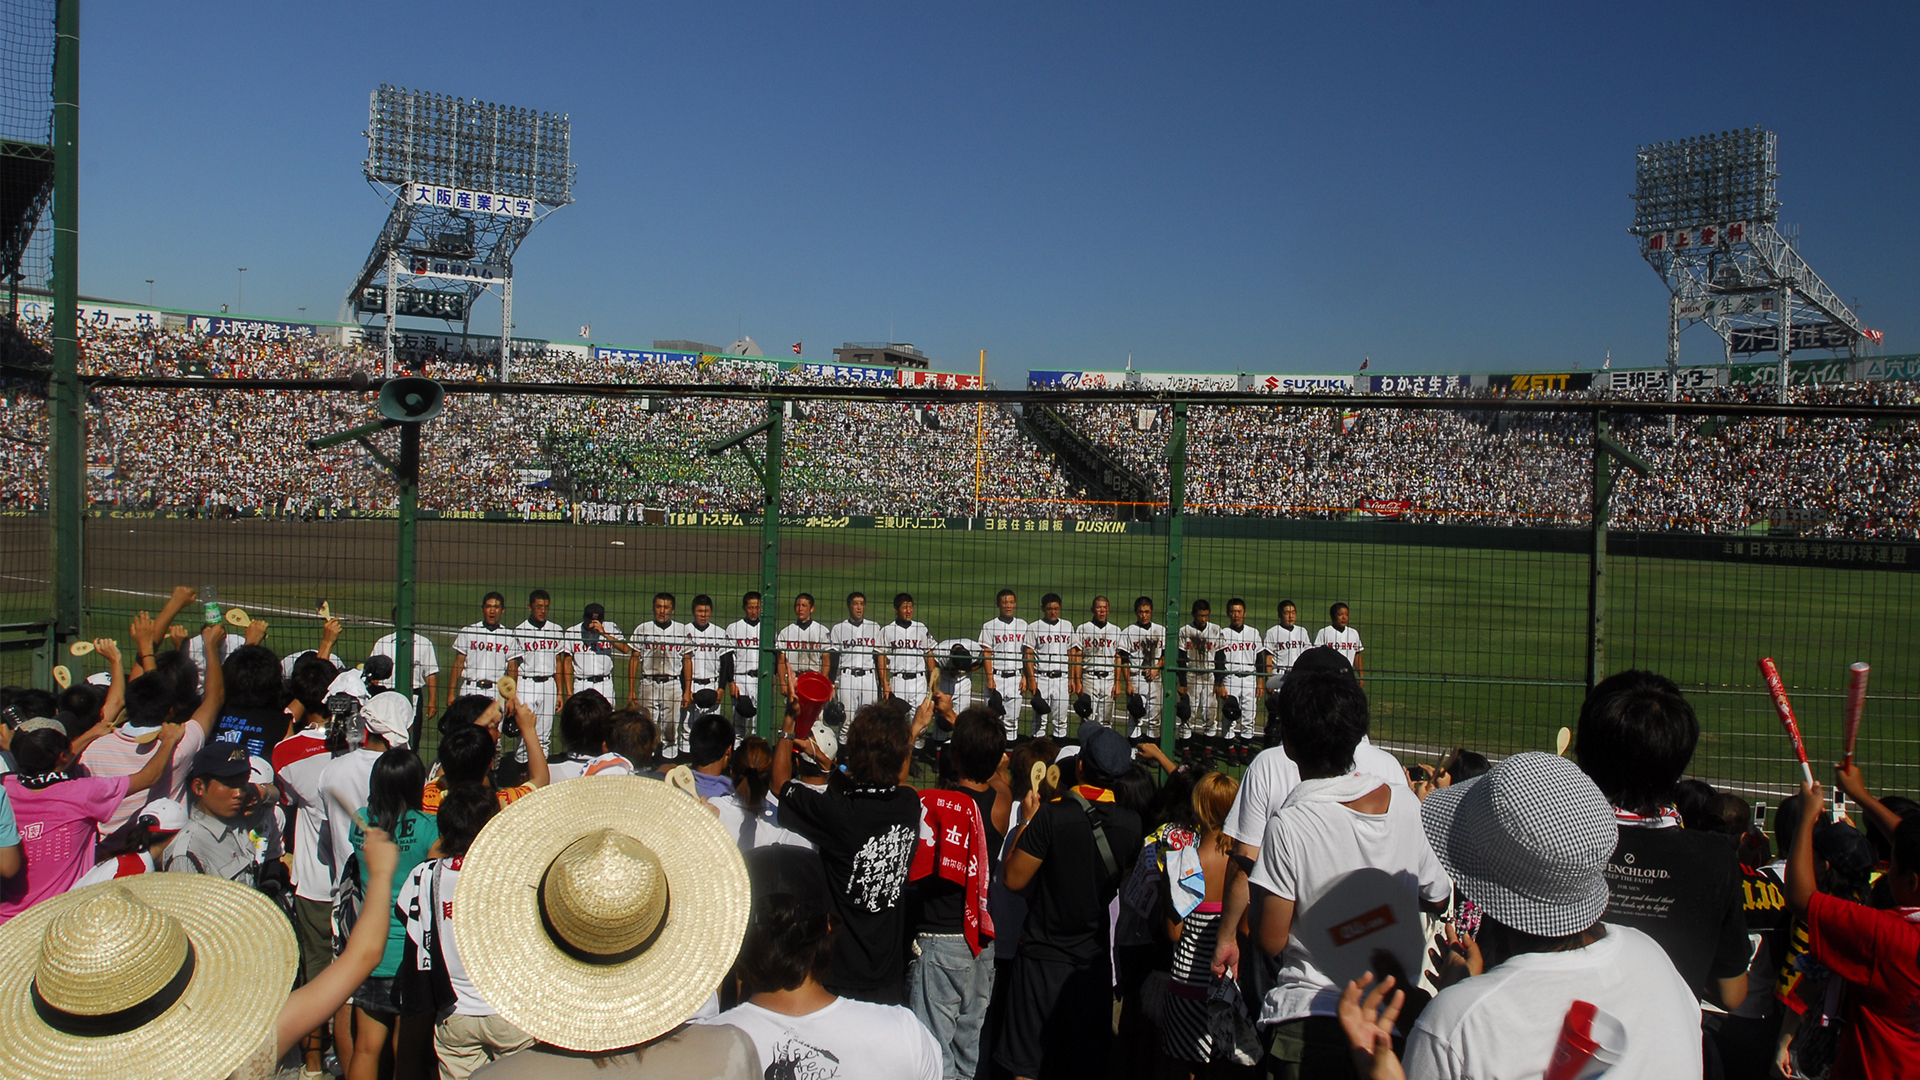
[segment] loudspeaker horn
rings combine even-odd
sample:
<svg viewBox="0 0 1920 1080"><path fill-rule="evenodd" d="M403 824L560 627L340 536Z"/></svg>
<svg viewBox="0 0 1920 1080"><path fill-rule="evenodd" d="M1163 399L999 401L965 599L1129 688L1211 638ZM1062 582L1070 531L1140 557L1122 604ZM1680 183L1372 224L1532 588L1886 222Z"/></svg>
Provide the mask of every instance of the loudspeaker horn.
<svg viewBox="0 0 1920 1080"><path fill-rule="evenodd" d="M421 423L438 416L444 409L444 389L436 380L410 376L388 379L382 386L378 400L378 410L385 419L407 423Z"/></svg>

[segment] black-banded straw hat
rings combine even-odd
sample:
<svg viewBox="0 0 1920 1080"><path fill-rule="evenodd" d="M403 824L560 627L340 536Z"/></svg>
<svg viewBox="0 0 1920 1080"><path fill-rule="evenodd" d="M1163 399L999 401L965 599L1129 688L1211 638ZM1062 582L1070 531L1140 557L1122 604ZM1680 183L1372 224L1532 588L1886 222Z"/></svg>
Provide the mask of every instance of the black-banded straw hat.
<svg viewBox="0 0 1920 1080"><path fill-rule="evenodd" d="M705 804L659 781L628 776L589 776L541 789L515 802L485 825L464 859L454 923L462 959L474 986L503 1018L544 1043L574 1051L599 1052L645 1043L685 1022L713 993L737 956L751 907L749 881L738 847Z"/></svg>
<svg viewBox="0 0 1920 1080"><path fill-rule="evenodd" d="M67 1080L145 1076L224 1078L272 1074L275 1023L294 978L299 950L286 916L259 892L234 882L200 875L149 873L88 886L37 904L0 927L0 1075Z"/></svg>

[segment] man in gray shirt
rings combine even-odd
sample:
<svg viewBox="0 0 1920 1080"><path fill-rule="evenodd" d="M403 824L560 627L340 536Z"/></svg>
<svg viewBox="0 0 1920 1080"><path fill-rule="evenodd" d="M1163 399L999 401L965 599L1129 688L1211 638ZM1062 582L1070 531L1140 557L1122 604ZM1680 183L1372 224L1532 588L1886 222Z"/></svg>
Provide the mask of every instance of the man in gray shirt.
<svg viewBox="0 0 1920 1080"><path fill-rule="evenodd" d="M270 801L261 797L257 788L250 782L251 760L238 743L216 742L206 745L193 757L188 782L192 800L186 825L168 848L160 869L171 872L202 873L257 887L260 866L282 855L281 839Z"/></svg>

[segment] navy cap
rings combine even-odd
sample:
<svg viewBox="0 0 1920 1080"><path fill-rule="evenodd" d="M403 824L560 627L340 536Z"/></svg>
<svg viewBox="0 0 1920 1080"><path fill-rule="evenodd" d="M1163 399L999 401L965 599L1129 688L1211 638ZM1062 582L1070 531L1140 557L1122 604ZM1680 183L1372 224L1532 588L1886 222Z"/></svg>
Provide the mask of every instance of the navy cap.
<svg viewBox="0 0 1920 1080"><path fill-rule="evenodd" d="M211 778L236 787L251 775L251 761L244 746L236 743L217 742L204 745L194 756L188 774L189 778Z"/></svg>

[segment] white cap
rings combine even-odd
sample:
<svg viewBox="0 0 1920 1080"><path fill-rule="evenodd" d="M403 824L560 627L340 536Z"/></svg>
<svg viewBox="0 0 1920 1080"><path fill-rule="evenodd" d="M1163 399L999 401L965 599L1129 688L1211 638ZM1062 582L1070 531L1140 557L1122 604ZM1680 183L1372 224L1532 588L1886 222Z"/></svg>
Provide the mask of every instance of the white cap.
<svg viewBox="0 0 1920 1080"><path fill-rule="evenodd" d="M816 720L809 737L827 760L819 761L803 752L802 756L806 758L816 766L825 769L830 768L839 751L839 739L832 726L822 721Z"/></svg>
<svg viewBox="0 0 1920 1080"><path fill-rule="evenodd" d="M110 687L112 682L112 677L110 672L101 671L91 675L85 680L88 684L97 686Z"/></svg>
<svg viewBox="0 0 1920 1080"><path fill-rule="evenodd" d="M258 785L266 785L275 783L276 773L271 763L265 759L256 755L249 758L250 766L249 782Z"/></svg>
<svg viewBox="0 0 1920 1080"><path fill-rule="evenodd" d="M362 706L362 717L369 731L380 736L391 748L408 746L414 710L412 702L405 696L397 692L387 691L373 696ZM358 674L354 672L345 672L340 678ZM340 680L336 679L334 686L338 687Z"/></svg>
<svg viewBox="0 0 1920 1080"><path fill-rule="evenodd" d="M183 828L187 820L187 811L185 807L173 799L162 797L151 800L137 812L136 817L150 817L155 819L156 823L153 827L155 831L176 832Z"/></svg>
<svg viewBox="0 0 1920 1080"><path fill-rule="evenodd" d="M366 687L361 672L350 669L341 672L329 685L326 696L344 693L352 695L359 699L364 706L371 696Z"/></svg>

